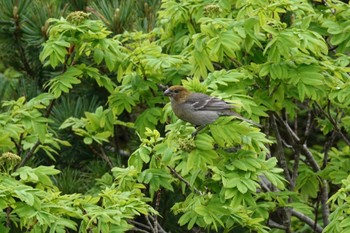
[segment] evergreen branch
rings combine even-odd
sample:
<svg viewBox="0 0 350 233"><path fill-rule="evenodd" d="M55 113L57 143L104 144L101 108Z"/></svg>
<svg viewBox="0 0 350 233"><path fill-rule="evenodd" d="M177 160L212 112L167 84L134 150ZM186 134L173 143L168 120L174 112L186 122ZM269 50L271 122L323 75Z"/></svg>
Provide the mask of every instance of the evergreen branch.
<svg viewBox="0 0 350 233"><path fill-rule="evenodd" d="M29 64L29 62L26 56L24 48L22 47L21 28L20 21L20 17L17 12L14 16L15 31L13 32L13 36L17 46L19 54L19 57L23 65L23 67L26 73L32 78L36 77L35 76L34 73L35 73L32 69Z"/></svg>

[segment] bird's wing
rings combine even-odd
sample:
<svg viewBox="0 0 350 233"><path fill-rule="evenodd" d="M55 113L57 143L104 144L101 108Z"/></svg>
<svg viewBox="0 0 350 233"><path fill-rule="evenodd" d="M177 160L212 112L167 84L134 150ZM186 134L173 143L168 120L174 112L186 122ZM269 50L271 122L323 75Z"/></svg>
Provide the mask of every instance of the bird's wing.
<svg viewBox="0 0 350 233"><path fill-rule="evenodd" d="M226 102L218 98L212 97L209 96L204 94L198 93L192 93L190 100L189 100L196 111L221 111L230 110L234 107L233 106Z"/></svg>

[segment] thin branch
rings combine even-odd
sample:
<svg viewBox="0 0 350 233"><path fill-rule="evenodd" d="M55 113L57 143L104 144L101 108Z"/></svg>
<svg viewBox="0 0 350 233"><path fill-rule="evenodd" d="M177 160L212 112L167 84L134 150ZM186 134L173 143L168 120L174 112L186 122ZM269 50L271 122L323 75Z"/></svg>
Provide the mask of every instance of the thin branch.
<svg viewBox="0 0 350 233"><path fill-rule="evenodd" d="M320 190L321 191L321 195L322 213L322 218L324 227L328 225L329 223L329 218L330 212L328 202L329 197L328 190L328 186L329 188L328 182L324 179L323 178Z"/></svg>
<svg viewBox="0 0 350 233"><path fill-rule="evenodd" d="M142 223L138 222L134 220L128 220L129 223L133 225L137 225L133 227L136 227L137 226L145 229L148 230L151 230L150 227ZM145 231L147 232L149 231Z"/></svg>
<svg viewBox="0 0 350 233"><path fill-rule="evenodd" d="M314 228L315 232L318 233L322 233L323 229L322 227L309 217L293 209L291 209L291 214L296 217L303 222L304 222L310 226L312 228Z"/></svg>
<svg viewBox="0 0 350 233"><path fill-rule="evenodd" d="M241 62L234 58L230 57L229 59L237 66L235 67L242 67L243 65Z"/></svg>
<svg viewBox="0 0 350 233"><path fill-rule="evenodd" d="M275 186L272 186L271 182L268 180L267 179L265 176L261 175L259 177L260 183L259 181L260 186L262 189L263 190L266 192L271 192L272 190L270 190L275 188L273 187ZM272 191L276 191L274 190Z"/></svg>
<svg viewBox="0 0 350 233"><path fill-rule="evenodd" d="M332 134L326 142L325 141L324 148L324 156L323 160L322 169L323 169L327 166L329 154L330 148L331 148L336 136L335 130L334 132L333 130Z"/></svg>
<svg viewBox="0 0 350 233"><path fill-rule="evenodd" d="M314 208L314 225L312 229L313 229L313 232L315 232L315 230L317 222L319 210L319 205L321 193L321 192L319 189L317 196L316 202L316 206ZM318 185L320 186L320 184ZM320 189L320 187L318 188Z"/></svg>
<svg viewBox="0 0 350 233"><path fill-rule="evenodd" d="M148 215L145 215L145 220L146 218L147 223L151 230L151 232L155 232L155 230L152 223L151 223L150 219Z"/></svg>
<svg viewBox="0 0 350 233"><path fill-rule="evenodd" d="M292 182L291 185L293 189L294 189L298 175L298 171L300 158L300 152L298 149L294 154L294 161L292 175L292 179L291 177Z"/></svg>
<svg viewBox="0 0 350 233"><path fill-rule="evenodd" d="M114 165L112 161L110 159L106 154L102 146L100 144L99 146L100 152L99 152L91 145L89 145L89 147L95 155L100 156L108 165L111 169L115 166Z"/></svg>
<svg viewBox="0 0 350 233"><path fill-rule="evenodd" d="M17 169L25 165L34 155L34 153L38 147L39 147L41 143L40 140L37 140L36 142L31 149L31 150L28 151L21 161L17 166L16 169ZM53 99L50 103L48 107L47 108L46 112L44 116L47 118L48 118L51 113L53 106L55 102L55 99Z"/></svg>
<svg viewBox="0 0 350 233"><path fill-rule="evenodd" d="M204 194L195 187L192 187L190 183L186 180L179 174L177 173L175 169L169 166L166 166L169 168L173 175L174 175L183 182L184 182L186 186L190 189L193 189L197 194L201 195Z"/></svg>
<svg viewBox="0 0 350 233"><path fill-rule="evenodd" d="M311 151L310 151L305 143L301 144L302 143L300 139L296 134L290 127L287 122L283 121L280 116L277 115L279 114L274 114L274 115L285 128L286 129L288 134L294 142L294 145L298 147L300 147L300 152L301 150L302 154L306 156L306 158L310 164L314 171L320 171L320 168L317 162L314 158Z"/></svg>
<svg viewBox="0 0 350 233"><path fill-rule="evenodd" d="M31 150L29 150L19 164L17 165L16 170L21 167L25 165L34 155L35 150L36 150L41 143L39 140L33 145L33 146Z"/></svg>
<svg viewBox="0 0 350 233"><path fill-rule="evenodd" d="M350 140L348 136L344 134L340 128L339 127L337 122L332 116L330 110L330 102L329 100L327 107L327 113L316 101L316 105L325 117L330 121L334 128L336 132L340 134L340 135L346 143L348 145L350 145Z"/></svg>
<svg viewBox="0 0 350 233"><path fill-rule="evenodd" d="M276 140L277 151L276 152L276 156L280 165L284 172L285 177L288 181L290 185L292 180L291 178L286 160L283 147L282 138L280 134L277 126L275 117L272 115L271 119L272 121L272 126L275 132Z"/></svg>
<svg viewBox="0 0 350 233"><path fill-rule="evenodd" d="M108 164L111 169L115 166L113 162L107 155L105 152L104 147L103 149L102 145L100 145L101 156Z"/></svg>
<svg viewBox="0 0 350 233"><path fill-rule="evenodd" d="M303 144L301 148L301 151L303 155L305 155L307 160L310 164L314 171L318 172L319 170L320 172L320 168L317 162L313 156L312 152L309 150L306 144Z"/></svg>
<svg viewBox="0 0 350 233"><path fill-rule="evenodd" d="M17 143L12 137L11 140L15 145L17 152L18 155L22 154L20 152L21 150L20 141ZM22 133L21 135L23 135Z"/></svg>
<svg viewBox="0 0 350 233"><path fill-rule="evenodd" d="M313 115L311 111L308 112L308 117L307 122L305 127L304 136L302 142L303 145L307 140L309 136L310 135L314 124L313 117L312 117Z"/></svg>
<svg viewBox="0 0 350 233"><path fill-rule="evenodd" d="M157 228L159 232L160 233L167 233L158 222L157 223ZM150 215L149 214L149 218L154 221L154 217Z"/></svg>
<svg viewBox="0 0 350 233"><path fill-rule="evenodd" d="M280 118L277 114L275 114L276 118L283 124L289 135L293 139L294 143L294 145L305 156L312 169L316 172L321 171L320 167L314 157L312 153L308 148L305 142L301 142L300 138L297 136L287 123ZM328 184L326 180L322 179L323 184L320 189L321 196L322 212L322 216L323 222L325 226L329 223L329 207L327 201L329 197L328 190ZM312 228L313 226L315 221L314 221L310 219L313 223L311 225L308 223ZM301 217L301 215L296 215L292 213L293 215L297 217ZM319 227L317 226L314 228L316 229ZM320 231L315 231L317 232L321 232L322 230Z"/></svg>
<svg viewBox="0 0 350 233"><path fill-rule="evenodd" d="M277 223L270 219L270 221L269 219L267 225L272 228L283 229L281 230L286 230L286 227L283 225Z"/></svg>
<svg viewBox="0 0 350 233"><path fill-rule="evenodd" d="M48 106L46 110L46 112L44 116L44 117L48 118L50 115L52 111L54 105L56 101L56 99L53 99Z"/></svg>
<svg viewBox="0 0 350 233"><path fill-rule="evenodd" d="M161 198L161 189L159 189L156 194L155 210L158 211L159 209L160 202ZM154 233L158 233L158 220L157 215L154 215L153 219L154 225Z"/></svg>
<svg viewBox="0 0 350 233"><path fill-rule="evenodd" d="M132 229L133 231L138 232L144 233L148 233L150 232L136 227L134 226Z"/></svg>
<svg viewBox="0 0 350 233"><path fill-rule="evenodd" d="M6 210L6 227L9 228L11 227L11 222L10 215L12 211L12 208L11 207L7 207Z"/></svg>

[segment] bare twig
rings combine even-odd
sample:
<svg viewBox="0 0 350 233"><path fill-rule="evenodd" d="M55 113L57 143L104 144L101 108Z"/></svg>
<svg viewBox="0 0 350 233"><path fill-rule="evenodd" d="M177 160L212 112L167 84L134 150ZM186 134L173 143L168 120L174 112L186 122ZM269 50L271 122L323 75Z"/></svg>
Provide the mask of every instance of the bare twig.
<svg viewBox="0 0 350 233"><path fill-rule="evenodd" d="M134 226L132 229L133 231L138 232L144 233L148 233L150 232L136 227Z"/></svg>
<svg viewBox="0 0 350 233"><path fill-rule="evenodd" d="M167 233L158 222L157 223L157 228L159 233ZM149 218L154 221L154 217L150 215L149 214Z"/></svg>
<svg viewBox="0 0 350 233"><path fill-rule="evenodd" d="M39 147L41 143L40 140L37 140L37 141L33 146L25 155L21 161L17 166L16 169L17 169L25 165L34 155L34 153L38 147ZM53 106L55 102L55 99L53 99L50 103L46 110L45 116L46 118L50 116Z"/></svg>
<svg viewBox="0 0 350 233"><path fill-rule="evenodd" d="M110 159L106 154L102 146L100 144L99 146L100 152L99 152L91 145L89 145L89 147L92 151L92 152L98 156L100 156L108 165L111 169L115 166L114 165L112 161Z"/></svg>
<svg viewBox="0 0 350 233"><path fill-rule="evenodd" d="M136 227L139 229L138 227L140 227L144 229L149 230L145 232L148 232L150 230L150 227L142 223L138 222L134 220L128 220L129 223L135 226L134 227L138 226Z"/></svg>
<svg viewBox="0 0 350 233"><path fill-rule="evenodd" d="M310 164L314 171L320 171L320 168L317 162L313 156L312 152L309 150L306 144L303 144L301 148L301 151L303 155L305 155L307 160Z"/></svg>
<svg viewBox="0 0 350 233"><path fill-rule="evenodd" d="M6 210L6 227L9 228L11 227L11 222L10 215L12 211L12 208L11 207L7 207Z"/></svg>
<svg viewBox="0 0 350 233"><path fill-rule="evenodd" d="M294 154L294 161L292 175L291 182L292 180L291 185L291 187L294 189L298 175L298 171L300 158L300 153L299 148Z"/></svg>
<svg viewBox="0 0 350 233"><path fill-rule="evenodd" d="M286 230L286 227L283 225L277 223L270 219L267 224L269 227L274 228L285 230Z"/></svg>
<svg viewBox="0 0 350 233"><path fill-rule="evenodd" d="M190 189L193 189L197 194L202 195L202 192L197 189L196 187L192 187L190 183L186 180L179 174L177 173L175 169L169 166L166 166L169 168L173 175L174 175L183 182L184 182L186 186Z"/></svg>
<svg viewBox="0 0 350 233"><path fill-rule="evenodd" d="M311 111L308 112L308 117L307 122L305 128L304 136L302 142L303 145L307 140L312 130L314 123L315 122L311 119L313 119L313 115Z"/></svg>
<svg viewBox="0 0 350 233"><path fill-rule="evenodd" d="M324 156L323 160L322 169L323 169L327 166L329 154L330 147L331 148L336 136L336 135L335 131L333 131L331 136L329 138L324 145Z"/></svg>
<svg viewBox="0 0 350 233"><path fill-rule="evenodd" d="M280 116L277 115L279 114L274 114L274 115L279 122L284 126L287 131L288 134L291 138L293 142L294 146L299 147L302 154L305 155L306 158L310 164L314 171L320 171L320 168L317 162L314 158L311 152L308 148L306 144L301 142L300 138L297 135L290 127L287 122L283 121Z"/></svg>
<svg viewBox="0 0 350 233"><path fill-rule="evenodd" d="M157 211L159 210L161 195L161 190L158 190L156 196L155 210ZM158 233L158 220L157 215L154 215L153 219L154 225L154 231L155 229L154 233Z"/></svg>
<svg viewBox="0 0 350 233"><path fill-rule="evenodd" d="M151 217L149 215L145 215L145 220L146 218L147 223L151 230L151 232L155 232L155 230L152 223L151 222L149 217Z"/></svg>
<svg viewBox="0 0 350 233"><path fill-rule="evenodd" d="M312 228L315 226L314 230L315 230L316 233L322 233L323 229L320 225L316 223L316 225L314 220L313 220L309 217L293 209L291 209L291 214L307 224Z"/></svg>
<svg viewBox="0 0 350 233"><path fill-rule="evenodd" d="M236 66L237 67L242 67L243 65L241 62L234 58L230 57L230 59Z"/></svg>
<svg viewBox="0 0 350 233"><path fill-rule="evenodd" d="M326 118L330 121L333 126L335 130L343 139L347 145L350 145L350 140L348 136L344 134L340 128L339 127L337 122L332 116L330 110L330 102L329 100L327 107L327 112L323 109L322 108L317 102L316 105L318 108Z"/></svg>
<svg viewBox="0 0 350 233"><path fill-rule="evenodd" d="M290 127L287 122L283 121L277 114L274 114L279 121L281 123L282 123L290 137L292 138L293 144L306 158L312 169L316 172L320 171L321 169L314 157L312 153L309 149L306 144L306 142L302 142L298 136L296 134ZM328 185L327 181L323 179L322 184L320 189L320 193L322 208L322 214L323 222L325 226L329 223L329 207L327 201L329 197L328 190ZM313 223L311 225L307 222L305 222L311 226L313 226L315 221L314 221L310 219ZM300 218L301 220L305 220L307 218ZM295 172L293 172L293 176L296 176ZM297 217L301 215L296 216L296 215L292 213L292 214ZM315 229L319 228L316 225ZM320 231L315 231L318 232Z"/></svg>
<svg viewBox="0 0 350 233"><path fill-rule="evenodd" d="M33 146L31 150L29 150L21 161L17 166L16 169L17 169L25 165L34 155L35 150L37 149L40 144L41 144L39 140L33 145Z"/></svg>
<svg viewBox="0 0 350 233"><path fill-rule="evenodd" d="M324 227L328 225L329 223L329 217L330 213L329 206L327 202L328 202L328 195L329 197L328 190L328 186L329 188L328 182L324 179L323 178L320 190L321 191L321 195L322 213L322 218Z"/></svg>
<svg viewBox="0 0 350 233"><path fill-rule="evenodd" d="M283 146L282 139L277 126L275 117L272 114L271 118L272 122L272 126L275 132L276 140L277 151L276 152L276 156L280 165L282 168L284 172L285 177L288 181L290 185L291 183L291 178L288 167L285 157Z"/></svg>

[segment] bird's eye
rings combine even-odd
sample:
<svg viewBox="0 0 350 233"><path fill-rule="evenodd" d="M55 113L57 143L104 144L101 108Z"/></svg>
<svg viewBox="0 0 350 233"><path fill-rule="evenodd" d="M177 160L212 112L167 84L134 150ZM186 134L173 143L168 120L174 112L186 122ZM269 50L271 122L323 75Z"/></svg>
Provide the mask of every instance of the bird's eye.
<svg viewBox="0 0 350 233"><path fill-rule="evenodd" d="M179 90L174 90L174 93L179 93Z"/></svg>

